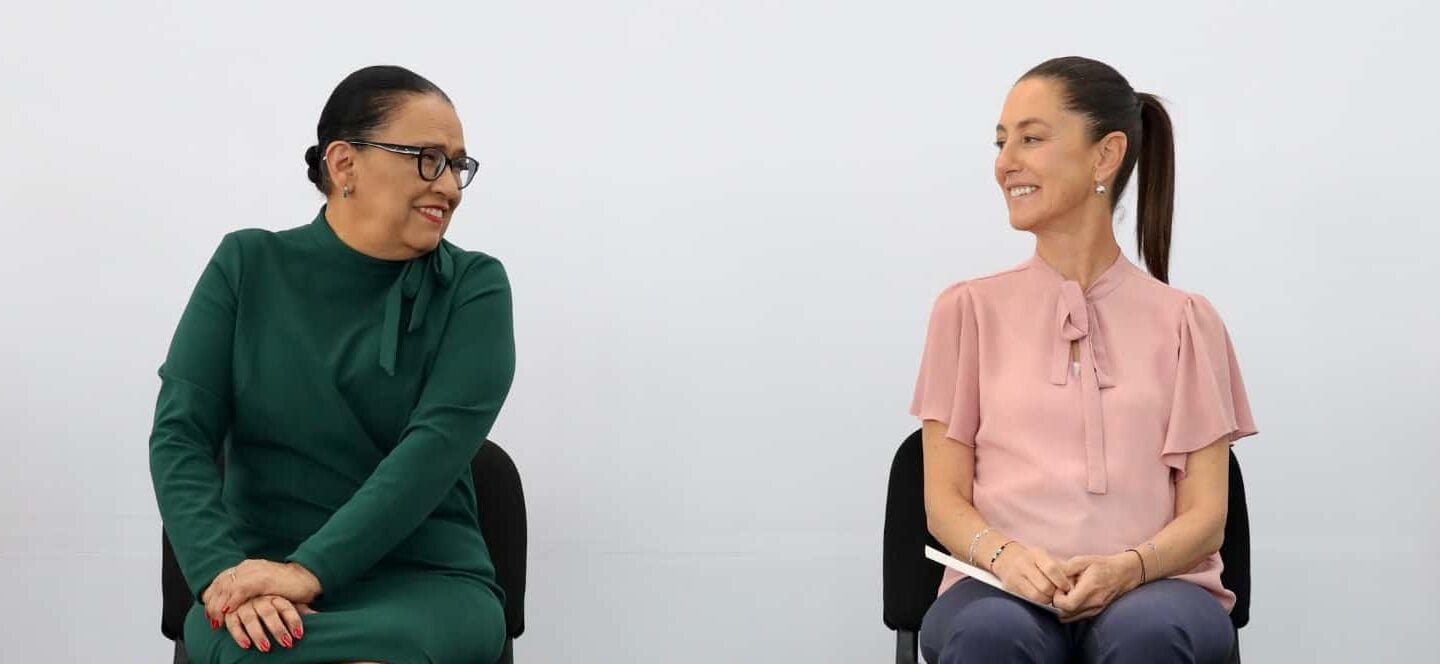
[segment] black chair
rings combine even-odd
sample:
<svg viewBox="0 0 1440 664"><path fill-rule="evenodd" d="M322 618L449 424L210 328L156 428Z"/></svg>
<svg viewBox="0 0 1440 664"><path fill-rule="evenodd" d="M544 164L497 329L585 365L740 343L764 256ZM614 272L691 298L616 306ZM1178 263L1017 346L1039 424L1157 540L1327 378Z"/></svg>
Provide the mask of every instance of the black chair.
<svg viewBox="0 0 1440 664"><path fill-rule="evenodd" d="M927 545L946 550L928 531L923 498L923 451L921 431L917 430L902 443L896 453L890 471L887 494L883 550L883 619L886 626L896 632L896 664L916 664L919 658L918 635L924 615L935 598L942 575L942 567L923 558L923 547ZM1220 554L1225 564L1222 574L1223 585L1236 594L1236 603L1230 615L1236 633L1236 647L1231 657L1231 664L1240 664L1238 630L1248 624L1251 592L1249 522L1243 479L1238 462L1232 450L1229 461L1229 503L1224 542Z"/></svg>
<svg viewBox="0 0 1440 664"><path fill-rule="evenodd" d="M507 637L501 657L495 664L513 664L513 641L524 632L524 603L527 550L526 510L520 477L512 459L498 444L486 440L472 462L480 527L494 564L498 583L506 595L505 614ZM163 597L161 631L165 637L175 642L173 664L189 664L182 640L184 619L194 602L168 539L162 532L162 569L161 582Z"/></svg>

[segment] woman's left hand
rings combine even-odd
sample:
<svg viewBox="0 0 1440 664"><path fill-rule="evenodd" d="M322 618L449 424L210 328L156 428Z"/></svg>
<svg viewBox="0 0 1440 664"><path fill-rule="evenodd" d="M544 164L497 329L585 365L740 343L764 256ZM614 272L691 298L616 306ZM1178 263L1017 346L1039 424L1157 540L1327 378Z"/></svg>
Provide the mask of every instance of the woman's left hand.
<svg viewBox="0 0 1440 664"><path fill-rule="evenodd" d="M251 559L220 573L201 596L206 613L215 628L224 621L226 614L258 596L265 595L277 595L297 604L311 604L321 591L320 583L314 575L297 563L282 563L259 559Z"/></svg>
<svg viewBox="0 0 1440 664"><path fill-rule="evenodd" d="M225 624L236 643L241 649L248 649L253 646L267 654L271 649L270 638L274 639L284 648L292 648L303 635L302 616L317 613L306 605L293 603L282 597L274 595L263 595L244 603L225 617Z"/></svg>
<svg viewBox="0 0 1440 664"><path fill-rule="evenodd" d="M1053 605L1061 612L1060 619L1063 624L1095 617L1118 597L1140 585L1142 573L1139 560L1134 553L1127 551L1120 554L1108 556L1078 556L1070 559L1063 564L1066 574L1076 581L1069 593L1057 592Z"/></svg>

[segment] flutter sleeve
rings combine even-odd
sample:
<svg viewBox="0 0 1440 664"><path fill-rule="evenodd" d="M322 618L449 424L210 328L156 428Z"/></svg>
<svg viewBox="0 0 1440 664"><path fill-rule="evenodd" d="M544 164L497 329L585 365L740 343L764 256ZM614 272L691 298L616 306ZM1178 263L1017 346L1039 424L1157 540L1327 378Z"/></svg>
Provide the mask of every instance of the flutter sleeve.
<svg viewBox="0 0 1440 664"><path fill-rule="evenodd" d="M1221 439L1231 442L1257 433L1233 345L1223 322L1214 307L1203 297L1192 294L1185 303L1179 327L1179 349L1173 396L1162 454L1162 461L1175 471L1177 478L1184 476L1188 455Z"/></svg>
<svg viewBox="0 0 1440 664"><path fill-rule="evenodd" d="M979 342L974 307L969 287L963 282L948 288L939 295L933 306L920 368L910 413L922 420L935 420L947 425L947 437L973 447L979 427Z"/></svg>

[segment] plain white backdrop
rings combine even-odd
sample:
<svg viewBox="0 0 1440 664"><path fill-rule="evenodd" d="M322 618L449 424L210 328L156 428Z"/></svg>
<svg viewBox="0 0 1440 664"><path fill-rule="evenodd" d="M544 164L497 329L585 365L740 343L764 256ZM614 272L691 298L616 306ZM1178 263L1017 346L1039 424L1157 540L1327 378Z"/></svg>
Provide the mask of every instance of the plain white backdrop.
<svg viewBox="0 0 1440 664"><path fill-rule="evenodd" d="M1241 634L1247 662L1418 661L1440 615L1434 559L1440 540L1440 448L1437 231L1436 10L1410 4L1220 3L1170 8L1159 3L671 2L379 3L8 3L0 33L0 215L6 252L0 263L0 434L6 462L0 466L0 660L161 662L169 655L159 631L159 524L145 458L159 363L191 286L223 233L241 227L287 228L309 221L320 203L301 160L326 96L343 76L364 64L401 63L436 81L455 101L482 171L451 226L452 241L502 257L514 282L520 369L494 437L512 452L525 479L531 524L527 634L516 644L519 662L886 662L894 643L880 620L881 523L889 456L915 424L906 414L931 299L946 283L1015 265L1032 251L1031 237L1010 231L991 173L993 126L1010 83L1049 56L1082 54L1115 64L1137 88L1167 97L1177 126L1178 192L1172 283L1209 296L1230 325L1262 435L1241 442L1253 524L1254 620ZM1133 256L1133 214L1116 229Z"/></svg>

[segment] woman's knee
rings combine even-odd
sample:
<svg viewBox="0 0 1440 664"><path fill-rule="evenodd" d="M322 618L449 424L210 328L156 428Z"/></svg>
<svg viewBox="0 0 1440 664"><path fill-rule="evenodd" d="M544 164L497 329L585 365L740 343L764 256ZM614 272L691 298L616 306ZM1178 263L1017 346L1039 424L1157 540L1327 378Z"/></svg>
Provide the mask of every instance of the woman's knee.
<svg viewBox="0 0 1440 664"><path fill-rule="evenodd" d="M1155 653L1192 652L1193 639L1189 629L1178 614L1168 611L1139 613L1106 622L1103 626L1096 624L1094 631L1098 642L1105 646L1102 650L1129 653Z"/></svg>
<svg viewBox="0 0 1440 664"><path fill-rule="evenodd" d="M1183 581L1172 580L1163 582L1166 586L1149 587L1122 597L1093 623L1086 648L1094 654L1093 660L1101 662L1135 662L1189 661L1218 664L1227 660L1233 645L1234 633L1228 617L1217 601L1202 589Z"/></svg>
<svg viewBox="0 0 1440 664"><path fill-rule="evenodd" d="M955 609L947 612L936 611L934 606L926 616L921 631L922 654L933 664L956 664L972 662L1024 661L1048 662L1054 660L1063 661L1064 643L1052 632L1058 632L1058 624L1053 626L1042 624L1048 617L1038 615L1016 600L1001 596L977 598L957 607L939 607Z"/></svg>

